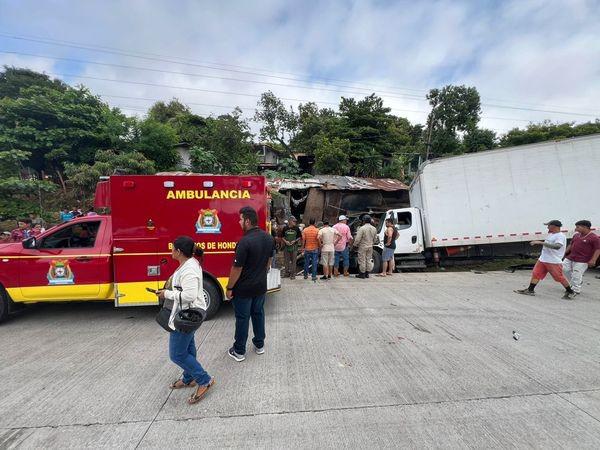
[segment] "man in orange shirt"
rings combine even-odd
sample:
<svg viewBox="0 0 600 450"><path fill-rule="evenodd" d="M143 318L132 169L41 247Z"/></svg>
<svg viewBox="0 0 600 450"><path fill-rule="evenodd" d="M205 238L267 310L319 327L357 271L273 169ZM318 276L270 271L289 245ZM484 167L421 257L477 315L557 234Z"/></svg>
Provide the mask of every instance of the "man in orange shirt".
<svg viewBox="0 0 600 450"><path fill-rule="evenodd" d="M315 219L311 218L309 222L309 226L302 231L302 236L304 255L304 279L308 279L309 265L312 264L312 280L316 281L317 277L318 257L319 244L318 235L319 230L315 225Z"/></svg>

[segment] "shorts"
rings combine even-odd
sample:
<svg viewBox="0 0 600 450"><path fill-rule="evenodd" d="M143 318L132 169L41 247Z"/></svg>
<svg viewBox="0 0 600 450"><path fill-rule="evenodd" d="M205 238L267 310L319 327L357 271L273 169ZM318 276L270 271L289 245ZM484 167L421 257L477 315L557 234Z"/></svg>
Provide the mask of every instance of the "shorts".
<svg viewBox="0 0 600 450"><path fill-rule="evenodd" d="M538 260L535 265L533 269L532 277L539 280L543 280L549 272L555 281L562 283L566 281L566 279L563 273L563 265L559 263L558 264L542 262Z"/></svg>
<svg viewBox="0 0 600 450"><path fill-rule="evenodd" d="M334 256L335 252L333 251L328 251L326 252L321 252L321 264L324 266L333 266L334 264Z"/></svg>
<svg viewBox="0 0 600 450"><path fill-rule="evenodd" d="M384 262L388 262L394 259L394 253L395 249L388 248L384 248L383 250L382 257L382 261Z"/></svg>

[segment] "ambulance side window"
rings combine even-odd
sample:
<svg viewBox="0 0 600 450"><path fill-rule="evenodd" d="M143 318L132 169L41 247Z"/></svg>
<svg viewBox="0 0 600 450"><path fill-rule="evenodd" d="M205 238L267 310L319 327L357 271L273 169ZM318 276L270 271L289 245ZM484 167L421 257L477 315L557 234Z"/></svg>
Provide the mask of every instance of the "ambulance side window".
<svg viewBox="0 0 600 450"><path fill-rule="evenodd" d="M45 249L80 248L90 248L94 247L97 235L100 225L100 221L96 221L92 222L77 223L61 229L54 233L44 238L40 244L38 248Z"/></svg>

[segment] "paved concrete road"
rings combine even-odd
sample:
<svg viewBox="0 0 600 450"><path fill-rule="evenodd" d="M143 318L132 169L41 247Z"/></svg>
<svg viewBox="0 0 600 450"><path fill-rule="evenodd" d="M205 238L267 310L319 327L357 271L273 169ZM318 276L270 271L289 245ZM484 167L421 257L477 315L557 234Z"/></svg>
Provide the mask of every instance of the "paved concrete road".
<svg viewBox="0 0 600 450"><path fill-rule="evenodd" d="M233 312L230 306L223 308L216 319L203 325L197 339L200 360L217 381L216 386L198 406L186 405L188 390L171 392L166 386L180 374L167 358L167 334L153 322L154 308L113 309L111 305L48 305L34 307L0 327L0 448L83 447L160 448L260 448L539 447L600 447L600 280L588 273L584 294L572 302L560 300L561 288L549 280L542 284L536 297L519 296L511 290L526 285L528 273L411 273L397 274L389 279L342 279L314 284L303 280L287 281L282 292L268 298L267 353L261 357L250 352L246 361L238 364L225 354L232 341ZM522 335L519 341L512 340L513 329Z"/></svg>

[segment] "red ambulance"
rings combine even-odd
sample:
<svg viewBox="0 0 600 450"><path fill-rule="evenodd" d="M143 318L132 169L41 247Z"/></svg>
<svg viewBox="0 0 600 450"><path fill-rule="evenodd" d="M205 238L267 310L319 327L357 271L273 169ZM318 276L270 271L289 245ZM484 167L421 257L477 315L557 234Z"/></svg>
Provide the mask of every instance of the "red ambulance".
<svg viewBox="0 0 600 450"><path fill-rule="evenodd" d="M269 197L264 176L220 176L170 173L144 176L117 175L105 178L97 186L95 204L97 210L106 209L110 214L82 217L54 227L37 237L18 243L0 244L0 321L5 320L10 312L22 304L42 302L95 301L114 301L115 306L158 305L156 296L145 289L160 289L178 265L170 256L174 239L181 235L192 236L204 251L204 293L208 306L208 317L213 316L222 303L236 244L242 235L239 220L239 209L244 206L251 206L257 210L261 229L269 230ZM280 289L280 276L277 268L269 272L269 291Z"/></svg>

